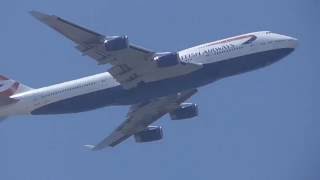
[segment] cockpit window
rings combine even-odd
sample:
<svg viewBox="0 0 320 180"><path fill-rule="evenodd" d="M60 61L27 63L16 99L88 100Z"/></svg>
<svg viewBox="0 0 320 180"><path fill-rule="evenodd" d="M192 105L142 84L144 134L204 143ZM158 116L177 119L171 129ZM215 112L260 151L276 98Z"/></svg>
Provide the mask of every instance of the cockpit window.
<svg viewBox="0 0 320 180"><path fill-rule="evenodd" d="M241 44L250 44L257 39L257 36L253 35L249 35L248 37L250 37L248 40Z"/></svg>

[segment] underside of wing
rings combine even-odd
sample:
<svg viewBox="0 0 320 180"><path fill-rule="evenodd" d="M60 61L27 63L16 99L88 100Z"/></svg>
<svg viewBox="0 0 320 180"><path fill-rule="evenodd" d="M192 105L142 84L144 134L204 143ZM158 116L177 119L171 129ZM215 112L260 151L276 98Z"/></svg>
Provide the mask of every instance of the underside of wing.
<svg viewBox="0 0 320 180"><path fill-rule="evenodd" d="M54 15L49 15L32 10L31 14L38 20L52 28L66 37L76 43L76 47L82 54L90 57L97 61L99 65L104 64L110 64L113 66L108 70L111 74L124 88L128 89L136 87L141 82L149 82L156 81L189 73L199 69L203 65L188 63L180 63L179 55L177 53L161 54L133 44L129 42L128 37L124 36L105 36L88 29L80 26Z"/></svg>
<svg viewBox="0 0 320 180"><path fill-rule="evenodd" d="M102 141L95 146L91 145L85 145L93 150L100 150L106 147L113 147L117 145L125 140L131 136L144 130L151 124L166 114L173 111L178 108L180 104L189 98L197 92L197 89L192 90L184 91L175 95L162 97L156 99L131 106L131 107L127 115L126 121L121 124L117 129Z"/></svg>
<svg viewBox="0 0 320 180"><path fill-rule="evenodd" d="M35 11L31 11L31 15L40 21L58 32L74 42L76 44L76 48L84 55L86 55L96 60L99 65L106 64L110 64L113 66L109 71L118 82L128 89L135 86L142 81L143 72L142 69L150 69L153 65L148 61L154 54L154 52L145 48L133 44L128 42L128 38L125 36L105 36L93 31L70 22L64 19L54 15L49 15Z"/></svg>
<svg viewBox="0 0 320 180"><path fill-rule="evenodd" d="M63 19L57 16L52 15L48 15L40 12L35 11L31 11L30 14L42 22L55 30L68 38L74 42L78 44L95 43L97 43L105 39L105 36L90 30L77 25Z"/></svg>

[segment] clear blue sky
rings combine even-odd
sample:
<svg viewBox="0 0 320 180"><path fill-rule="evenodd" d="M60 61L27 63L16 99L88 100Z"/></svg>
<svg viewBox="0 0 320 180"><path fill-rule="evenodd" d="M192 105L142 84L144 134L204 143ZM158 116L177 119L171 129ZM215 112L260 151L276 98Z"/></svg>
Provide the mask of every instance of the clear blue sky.
<svg viewBox="0 0 320 180"><path fill-rule="evenodd" d="M191 120L174 122L165 117L156 123L164 126L165 138L160 142L148 144L137 144L130 139L116 148L98 152L88 152L81 145L95 143L102 139L124 120L128 107L110 107L79 114L52 116L36 116L14 117L0 125L0 179L13 180L58 180L117 179L182 179L189 180L193 179L246 180L250 179L269 180L293 180L297 179L312 180L320 180L320 144L319 77L320 3L316 0L270 0L214 1L210 0L184 1L161 0L127 1L92 0L88 1L68 0L43 1L33 0L24 1L8 0L1 3L0 12L1 31L0 38L1 65L0 73L36 88L105 71L108 67L102 66L98 67L93 60L82 56L74 49L72 43L34 19L28 13L31 9L57 15L106 35L128 35L131 41L157 51L175 51L197 44L247 32L268 30L296 37L300 40L300 46L294 53L278 63L264 69L226 79L202 88L192 101L200 105L200 116Z"/></svg>

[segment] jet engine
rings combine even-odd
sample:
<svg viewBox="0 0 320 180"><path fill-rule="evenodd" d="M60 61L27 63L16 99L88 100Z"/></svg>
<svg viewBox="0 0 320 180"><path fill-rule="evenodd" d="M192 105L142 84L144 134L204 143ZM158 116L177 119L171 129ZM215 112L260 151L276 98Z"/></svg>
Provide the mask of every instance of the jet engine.
<svg viewBox="0 0 320 180"><path fill-rule="evenodd" d="M110 40L106 40L104 43L105 49L108 51L116 51L128 48L129 47L129 43L128 38L127 36L121 36Z"/></svg>
<svg viewBox="0 0 320 180"><path fill-rule="evenodd" d="M161 68L174 66L180 63L179 56L177 53L170 53L163 55L154 57L154 62L156 62L157 66Z"/></svg>
<svg viewBox="0 0 320 180"><path fill-rule="evenodd" d="M162 126L148 126L146 129L135 134L134 135L135 141L139 143L150 142L159 140L163 138Z"/></svg>
<svg viewBox="0 0 320 180"><path fill-rule="evenodd" d="M181 120L190 118L194 117L198 115L198 108L197 104L189 103L182 103L179 108L178 108L174 111L170 113L170 116L172 120Z"/></svg>

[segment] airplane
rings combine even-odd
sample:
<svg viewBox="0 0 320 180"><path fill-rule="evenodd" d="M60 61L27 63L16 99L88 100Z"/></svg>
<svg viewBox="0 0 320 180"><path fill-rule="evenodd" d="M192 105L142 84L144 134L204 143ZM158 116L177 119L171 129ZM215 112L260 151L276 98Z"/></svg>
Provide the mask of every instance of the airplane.
<svg viewBox="0 0 320 180"><path fill-rule="evenodd" d="M245 34L203 44L176 52L156 52L131 43L127 36L106 36L80 26L54 15L50 15L35 11L30 11L31 15L41 22L68 38L76 44L75 48L84 55L91 57L100 65L108 64L112 66L105 72L91 76L45 87L35 89L4 76L0 76L0 119L3 120L10 116L19 115L40 115L74 113L78 113L108 106L130 106L125 121L108 136L96 145L84 145L92 150L99 150L109 147L114 147L133 135L136 142L140 143L156 141L163 138L163 127L151 125L167 113L172 120L182 120L198 116L199 112L197 104L185 102L197 92L199 88L221 79L262 68L274 63L285 57L294 51L298 44L298 39L268 31L262 31Z"/></svg>

